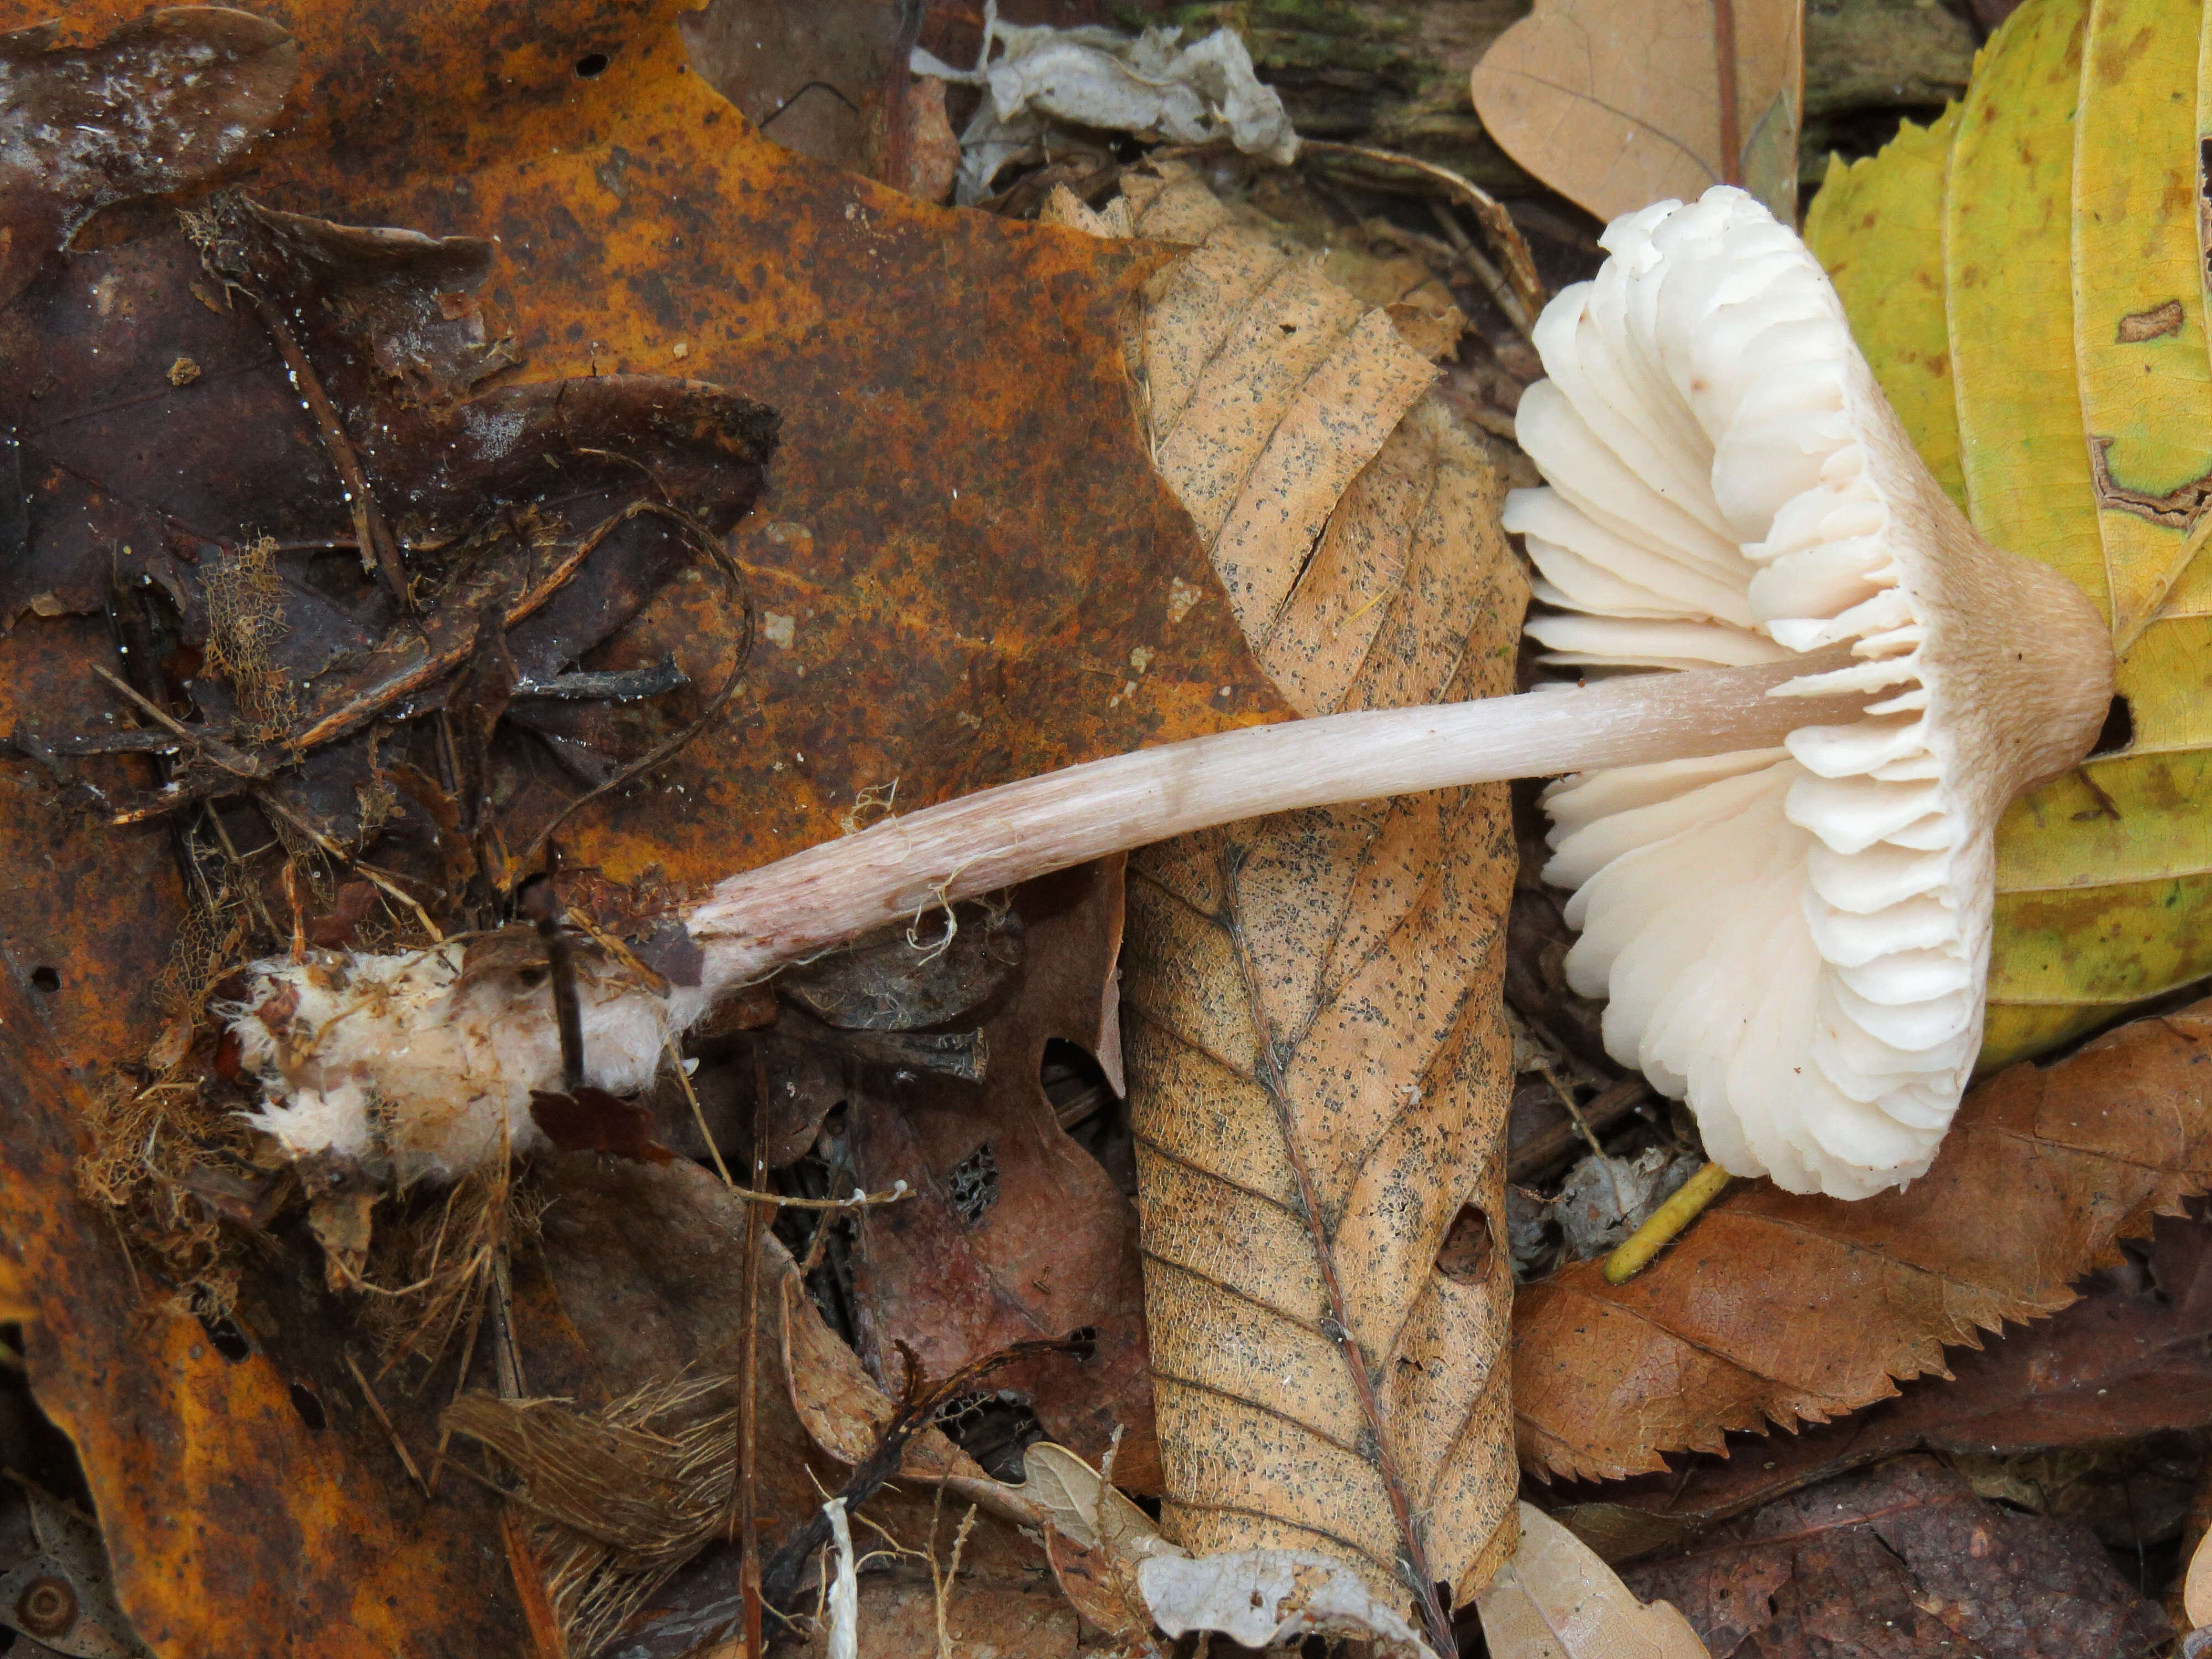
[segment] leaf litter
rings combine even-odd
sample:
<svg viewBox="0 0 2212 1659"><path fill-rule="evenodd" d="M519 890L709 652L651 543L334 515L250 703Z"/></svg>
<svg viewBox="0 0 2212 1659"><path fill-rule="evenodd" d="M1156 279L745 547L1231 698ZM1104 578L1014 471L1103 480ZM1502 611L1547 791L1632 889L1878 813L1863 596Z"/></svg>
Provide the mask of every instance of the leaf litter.
<svg viewBox="0 0 2212 1659"><path fill-rule="evenodd" d="M1454 1646L1437 1626L1503 1559L1515 1528L1503 1443L1508 1060L1495 981L1514 840L1499 793L1237 828L1136 860L1130 981L1132 1116L1122 1109L1112 882L1099 872L928 919L894 938L748 992L640 1102L556 1097L558 1140L512 1188L386 1196L347 1173L267 1166L219 1088L222 1060L197 1033L218 969L294 939L305 950L479 933L465 941L519 984L561 939L605 969L664 982L684 973L682 897L703 876L1006 775L1224 723L1510 687L1520 593L1494 504L1519 465L1433 393L1464 319L1433 273L1454 265L1380 219L1364 230L1415 258L1389 276L1333 238L1312 281L1308 256L1168 161L1052 199L1048 222L1119 234L984 234L740 137L735 153L702 155L720 110L673 78L659 14L548 19L545 62L453 114L431 81L416 106L478 192L440 193L427 143L333 111L356 46L314 15L296 46L339 91L302 112L195 242L163 214L100 220L0 325L43 355L33 425L64 465L25 469L40 531L9 598L6 698L50 823L11 808L11 845L50 848L40 923L69 972L17 965L8 1039L20 1076L91 1116L117 1156L91 1188L126 1218L165 1282L198 1285L204 1322L172 1322L179 1380L118 1406L88 1382L94 1356L128 1356L131 1262L49 1217L28 1254L77 1292L78 1317L42 1299L31 1345L48 1407L77 1427L132 1615L161 1642L210 1629L209 1587L237 1586L225 1630L241 1652L274 1641L264 1586L422 1650L587 1650L628 1624L651 1647L743 1610L749 1572L811 1572L781 1541L852 1539L816 1638L841 1649L1068 1652L1077 1611L1127 1652L1217 1629L1256 1642L1327 1632ZM1315 1373L1357 1380L1371 1288L1463 1342L1375 1352L1396 1356L1371 1443L1319 1479L1268 1472L1241 1540L1218 1446L1245 1443L1175 1382L1235 1320L1188 1322L1157 1292L1200 1247L1156 1190L1182 1097L1171 1018L1240 996L1289 1046L1247 1045L1288 1119L1359 1098L1358 1077L1328 1061L1331 977L1363 939L1442 957L1408 1097L1359 1107L1433 1127L1441 1097L1494 1103L1450 1148L1373 1172L1413 1174L1415 1223L1359 1278L1358 1182L1284 1258L1350 1265L1354 1295L1324 1311ZM961 476L978 516L900 518L890 471L824 438L841 364L919 386L921 360L881 320L849 307L897 290L868 261L967 270L972 295L1050 295L1079 344L1056 380L1024 346L963 341L978 408L997 409L1018 360L1032 401L1014 468L978 429L892 444L904 477ZM2186 1151L2161 1148L2161 1176L2034 1167L2069 1222L2063 1261L1898 1323L1915 1361L1984 1318L2048 1312L2069 1275L2197 1187ZM1105 550L1030 596L990 590L995 501L1078 503L1027 470L1092 446L1133 385L1140 400L1117 482L1064 544ZM749 516L684 446L732 423L641 421L603 381L654 380L678 404L713 398L690 373L783 414L786 444ZM2141 1433L2148 1418L2112 1413L2087 1383L2188 1378L2187 1333L2144 1321L2137 1367L2047 1389L2028 1434ZM1596 1585L1623 1627L1650 1632L1647 1611L1537 1520L1498 1589L1558 1609ZM2154 1626L2088 1556L2008 1533L1998 1573L2062 1580L2057 1620ZM911 169L933 94L895 77L839 161L940 196ZM773 271L733 256L667 203L764 190L786 204L782 243L749 222L738 249L777 247ZM1194 891L1215 895L1210 925L1281 981L1190 974L1158 930ZM2118 1478L2047 1460L2049 1438L1972 1474L2012 1504ZM144 1427L198 1449L204 1468L284 1468L264 1490L181 1498ZM1710 1436L1692 1412L1635 1446L1539 1399L1573 1456L1626 1461ZM481 49L464 7L390 20L371 6L350 26L403 29L421 65ZM166 1517L298 1540L282 1561L193 1562ZM1306 1549L1409 1468L1450 1502ZM10 1182L67 1181L67 1121L40 1118L10 1153ZM289 76L287 42L251 33L222 46L251 96ZM94 370L157 369L156 420L113 414L79 394L137 394ZM524 925L517 904L550 821L554 933ZM501 441L514 459L458 483L410 457ZM96 854L50 828L58 800L147 821L97 832ZM433 1311L360 1295L462 1258ZM1880 1419L1869 1456L1990 1426L1989 1412L1930 1430ZM1775 1492L1679 1490L1696 1526L1725 1524ZM216 441L235 427L313 459L281 478ZM86 665L120 642L113 715L88 728ZM630 455L648 428L653 483L592 472L595 433ZM2091 1098L2157 1100L2175 1073L2084 1077ZM694 1158L812 1207L775 1220ZM551 447L576 473L550 515L528 453ZM328 1283L285 1285L279 1253L320 1241ZM580 227L557 254L534 235L531 191ZM235 423L160 400L261 392ZM179 479L112 470L126 454L191 454ZM117 1056L151 1056L135 1088L86 1094ZM740 1462L761 1542L727 1544ZM917 584L899 566L951 562L977 591ZM1802 1484L1864 1462L1810 1441ZM1755 1276L1765 1255L1725 1238L1705 1258ZM1654 1375L1634 1344L1589 1362L1599 1385L1622 1366ZM857 273L841 291L832 246L859 221ZM763 319L807 330L811 356L763 342ZM1555 1054L1548 1064L1606 1099L1611 1078ZM1346 1036L1361 1075L1397 1036ZM58 246L89 204L61 205L38 234ZM1329 953L1301 948L1273 912L1277 896ZM1074 1353L1015 1355L1006 1342L1077 1337ZM516 581L540 611L471 602ZM347 219L426 226L426 234L347 230ZM1425 1553L1447 1598L1404 1578ZM1157 1522L1115 1488L1167 1495ZM1438 550L1455 537L1483 550L1468 568Z"/></svg>

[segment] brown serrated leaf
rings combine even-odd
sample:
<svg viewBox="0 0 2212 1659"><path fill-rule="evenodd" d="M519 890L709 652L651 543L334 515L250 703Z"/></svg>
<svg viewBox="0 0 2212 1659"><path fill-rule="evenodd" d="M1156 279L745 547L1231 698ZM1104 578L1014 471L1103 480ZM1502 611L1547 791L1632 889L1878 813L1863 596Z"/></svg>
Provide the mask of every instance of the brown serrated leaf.
<svg viewBox="0 0 2212 1659"><path fill-rule="evenodd" d="M1522 1462L1536 1474L1607 1480L1662 1468L1662 1452L1721 1449L1725 1431L1822 1421L1896 1394L1896 1380L1946 1370L1942 1348L2073 1304L2078 1274L2114 1259L2114 1240L2138 1234L2212 1182L2212 1001L2113 1030L2047 1069L2017 1065L1970 1092L1930 1172L1905 1190L1854 1202L1785 1194L1765 1183L1737 1186L1652 1268L1621 1286L1608 1285L1594 1261L1522 1287L1514 1317L1514 1389Z"/></svg>
<svg viewBox="0 0 2212 1659"><path fill-rule="evenodd" d="M1802 88L1802 0L1540 0L1534 12L1500 36L1473 72L1470 88L1481 122L1510 155L1533 173L1605 221L1670 197L1690 200L1716 183L1741 184L1786 223L1794 222Z"/></svg>
<svg viewBox="0 0 2212 1659"><path fill-rule="evenodd" d="M1508 1267L1503 1248L1503 1132L1508 1048L1497 992L1514 854L1503 791L1484 787L1279 817L1164 843L1133 859L1124 990L1157 1407L1169 1482L1163 1529L1231 1576L1340 1561L1443 1652L1452 1644L1433 1585L1470 1596L1513 1543L1513 1481L1503 1449ZM1176 173L1136 192L1138 232L1201 244L1156 283L1140 344L1159 465L1200 523L1255 650L1304 714L1508 691L1524 588L1495 520L1504 483L1489 450L1421 393L1430 372L1388 322L1227 216L1193 178Z"/></svg>
<svg viewBox="0 0 2212 1659"><path fill-rule="evenodd" d="M1584 1489L1554 1513L1609 1560L1623 1560L1695 1537L1714 1524L1815 1482L1903 1452L1921 1449L1993 1458L2092 1446L2212 1425L2212 1224L2161 1217L2140 1264L2132 1258L2095 1276L2082 1298L2048 1319L1997 1334L1983 1351L1949 1355L1954 1377L1927 1376L1905 1383L1896 1399L1879 1401L1832 1424L1735 1445L1733 1456L1677 1458L1670 1470ZM2148 1524L2157 1508L2106 1482Z"/></svg>
<svg viewBox="0 0 2212 1659"><path fill-rule="evenodd" d="M1817 1659L1843 1652L1893 1659L1942 1659L1961 1652L1997 1659L2076 1659L2090 1654L2127 1659L2154 1650L2172 1635L2164 1613L2130 1587L2086 1527L2012 1512L1978 1498L1962 1477L1931 1458L1911 1456L1780 1501L1725 1528L1682 1557L1630 1570L1624 1579L1637 1595L1674 1601L1717 1658Z"/></svg>

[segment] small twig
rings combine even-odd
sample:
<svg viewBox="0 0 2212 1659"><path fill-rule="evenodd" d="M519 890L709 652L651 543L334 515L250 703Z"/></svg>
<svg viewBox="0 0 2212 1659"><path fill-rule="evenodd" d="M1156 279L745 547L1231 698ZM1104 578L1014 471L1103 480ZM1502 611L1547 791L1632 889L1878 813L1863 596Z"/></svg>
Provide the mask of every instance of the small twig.
<svg viewBox="0 0 2212 1659"><path fill-rule="evenodd" d="M1740 186L1743 184L1741 129L1737 73L1735 26L1733 0L1712 0L1719 137L1723 184Z"/></svg>
<svg viewBox="0 0 2212 1659"><path fill-rule="evenodd" d="M1544 289L1526 240L1502 204L1459 173L1440 165L1396 152L1360 145L1307 138L1302 143L1301 156L1334 156L1407 170L1443 187L1468 205L1502 258L1510 289L1524 310L1526 320L1515 322L1525 332L1545 302Z"/></svg>
<svg viewBox="0 0 2212 1659"><path fill-rule="evenodd" d="M761 1255L767 1220L763 1206L753 1205L747 1207L744 1273L744 1317L741 1342L738 1459L736 1468L740 1538L740 1575L745 1653L752 1659L763 1655L762 1580L757 1502L757 1408ZM756 1188L764 1187L766 1174L765 1153L768 1129L768 1084L764 1053L756 1046L754 1055L755 1103L750 1178Z"/></svg>
<svg viewBox="0 0 2212 1659"><path fill-rule="evenodd" d="M665 1050L680 1087L689 1104L696 1123L714 1164L726 1188L734 1192L738 1190L704 1116L702 1107L693 1087L683 1058L671 1040L665 1045Z"/></svg>
<svg viewBox="0 0 2212 1659"><path fill-rule="evenodd" d="M752 1203L774 1206L828 1211L855 1210L897 1203L914 1196L902 1178L891 1189L870 1194L858 1190L847 1199L808 1199L740 1187L732 1187L732 1195Z"/></svg>
<svg viewBox="0 0 2212 1659"><path fill-rule="evenodd" d="M1432 215L1445 233L1453 258L1470 270L1510 324L1525 339L1531 336L1534 322L1525 304L1511 287L1503 271L1474 246L1445 203L1432 200L1430 204Z"/></svg>
<svg viewBox="0 0 2212 1659"><path fill-rule="evenodd" d="M1631 1111L1645 1095L1648 1086L1641 1077L1632 1077L1606 1090L1580 1108L1566 1122L1549 1126L1509 1154L1508 1180L1519 1183L1544 1174L1563 1159L1584 1132L1601 1131Z"/></svg>
<svg viewBox="0 0 2212 1659"><path fill-rule="evenodd" d="M376 504L362 465L337 411L308 359L276 306L234 278L224 278L228 285L246 296L277 345L295 386L316 423L324 449L343 483L365 571L379 576L404 614L416 610L397 546Z"/></svg>
<svg viewBox="0 0 2212 1659"><path fill-rule="evenodd" d="M1605 1151L1576 1101L1571 1086L1563 1080L1548 1063L1539 1060L1536 1068L1564 1106L1577 1131L1593 1152L1602 1158Z"/></svg>
<svg viewBox="0 0 2212 1659"><path fill-rule="evenodd" d="M90 664L93 673L125 696L137 709L190 746L200 751L224 770L241 777L256 778L264 775L259 761L210 735L196 732L179 721L101 664Z"/></svg>
<svg viewBox="0 0 2212 1659"><path fill-rule="evenodd" d="M562 806L511 862L511 868L528 868L545 841L569 816L590 802L647 773L687 747L720 716L742 684L753 645L754 613L739 568L715 537L689 514L659 501L639 501L594 530L587 539L594 544L617 524L650 511L672 523L697 551L702 552L729 582L738 600L744 625L728 676L697 719L637 760L618 769L600 783Z"/></svg>
<svg viewBox="0 0 2212 1659"><path fill-rule="evenodd" d="M659 1620L627 1633L624 1651L635 1659L674 1659L715 1639L726 1640L744 1613L741 1596L718 1593L730 1578L731 1543L713 1543L676 1576L656 1598L670 1613ZM870 1453L857 1466L839 1494L854 1513L896 1474L912 1437L931 1425L944 1405L1004 1366L1048 1353L1080 1353L1080 1345L1059 1341L1028 1341L982 1357L953 1373L936 1386L927 1389L908 1351L908 1383L896 1412ZM778 1546L762 1570L763 1612L782 1618L778 1607L795 1592L809 1565L831 1538L824 1513L817 1508Z"/></svg>
<svg viewBox="0 0 2212 1659"><path fill-rule="evenodd" d="M375 1417L388 1436L409 1477L427 1498L433 1495L430 1486L414 1460L404 1441L354 1356L349 1346L343 1352L345 1364Z"/></svg>
<svg viewBox="0 0 2212 1659"><path fill-rule="evenodd" d="M521 908L532 920L547 956L550 984L560 1047L563 1091L573 1097L585 1084L585 1076L580 1012L573 949L563 929L563 915L550 878L526 887Z"/></svg>
<svg viewBox="0 0 2212 1659"><path fill-rule="evenodd" d="M1732 1177L1718 1164L1708 1163L1649 1216L1641 1226L1608 1256L1601 1271L1607 1282L1618 1285L1636 1275L1720 1194Z"/></svg>

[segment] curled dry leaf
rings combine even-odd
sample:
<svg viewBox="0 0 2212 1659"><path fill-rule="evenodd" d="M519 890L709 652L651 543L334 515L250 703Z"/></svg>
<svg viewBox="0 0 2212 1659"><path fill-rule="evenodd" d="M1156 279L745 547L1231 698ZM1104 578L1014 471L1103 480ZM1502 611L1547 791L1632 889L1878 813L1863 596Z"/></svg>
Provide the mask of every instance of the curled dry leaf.
<svg viewBox="0 0 2212 1659"><path fill-rule="evenodd" d="M1595 1553L1565 1527L1529 1504L1520 1505L1521 1544L1477 1598L1481 1620L1492 1659L1709 1659L1705 1646L1681 1613L1668 1601L1644 1604Z"/></svg>
<svg viewBox="0 0 2212 1659"><path fill-rule="evenodd" d="M1486 130L1527 170L1606 221L1668 198L1692 200L1717 183L1741 184L1785 222L1794 222L1803 76L1801 0L1540 0L1533 13L1501 35L1472 73L1473 100Z"/></svg>
<svg viewBox="0 0 2212 1659"><path fill-rule="evenodd" d="M1496 994L1514 852L1501 790L1471 789L1249 823L1152 848L1132 860L1124 988L1156 1401L1169 1487L1163 1529L1202 1561L1154 1561L1193 1620L1228 1586L1289 1585L1323 1561L1359 1574L1382 1638L1414 1624L1440 1651L1451 1645L1436 1584L1468 1596L1511 1545L1513 1480L1502 1445L1509 1265L1500 1247L1506 1039ZM1504 482L1491 452L1422 393L1431 371L1389 322L1230 217L1187 173L1131 184L1135 231L1200 246L1155 282L1137 349L1158 465L1207 537L1236 613L1271 675L1303 714L1486 695L1508 690L1524 589L1495 520ZM1243 1603L1226 1628L1240 1640L1268 1638ZM1161 1588L1144 1587L1165 1629Z"/></svg>
<svg viewBox="0 0 2212 1659"><path fill-rule="evenodd" d="M2013 1322L2048 1316L2075 1301L2078 1275L2112 1259L2116 1238L2140 1234L2212 1182L2212 1001L2119 1028L2046 1069L2015 1066L1970 1092L1930 1172L1906 1189L1852 1203L1740 1185L1649 1271L1621 1286L1606 1285L1596 1263L1581 1264L1522 1288L1514 1321L1514 1395L1522 1462L1537 1474L1608 1480L1662 1468L1662 1452L1722 1449L1725 1432L1826 1419L1896 1394L1896 1380L1946 1370L1942 1350Z"/></svg>
<svg viewBox="0 0 2212 1659"><path fill-rule="evenodd" d="M1110 1085L1121 1071L1115 968L1121 945L1123 866L1117 856L1024 884L1012 895L1010 921L1019 923L1021 970L975 1036L975 1081L936 1075L920 1064L868 1069L849 1096L848 1137L860 1185L881 1192L903 1181L912 1198L859 1213L854 1285L863 1353L879 1376L897 1377L896 1344L910 1346L933 1378L1018 1342L1086 1333L1090 1357L1079 1364L1060 1356L1021 1364L994 1375L993 1387L1024 1393L1048 1435L1096 1459L1121 1435L1116 1477L1137 1491L1159 1490L1133 1207L1106 1169L1062 1129L1039 1080L1048 1043L1057 1038L1097 1055Z"/></svg>

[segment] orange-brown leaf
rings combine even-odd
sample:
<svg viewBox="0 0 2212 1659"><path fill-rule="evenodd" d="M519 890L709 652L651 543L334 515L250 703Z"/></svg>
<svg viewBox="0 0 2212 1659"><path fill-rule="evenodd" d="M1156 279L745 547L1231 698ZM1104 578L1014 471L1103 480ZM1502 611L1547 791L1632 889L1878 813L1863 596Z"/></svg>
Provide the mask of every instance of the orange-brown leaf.
<svg viewBox="0 0 2212 1659"><path fill-rule="evenodd" d="M1738 1187L1648 1273L1619 1287L1607 1284L1593 1261L1522 1287L1515 1310L1514 1393L1522 1462L1538 1474L1609 1480L1662 1468L1664 1452L1723 1449L1725 1432L1824 1420L1896 1394L1895 1380L1944 1370L1943 1346L1979 1344L1979 1332L2056 1312L2075 1299L2075 1278L2112 1256L2112 1246L2212 1184L2212 1000L2120 1028L2048 1069L2014 1066L1970 1093L1930 1173L1905 1189L1855 1202L1788 1194L1763 1183Z"/></svg>

